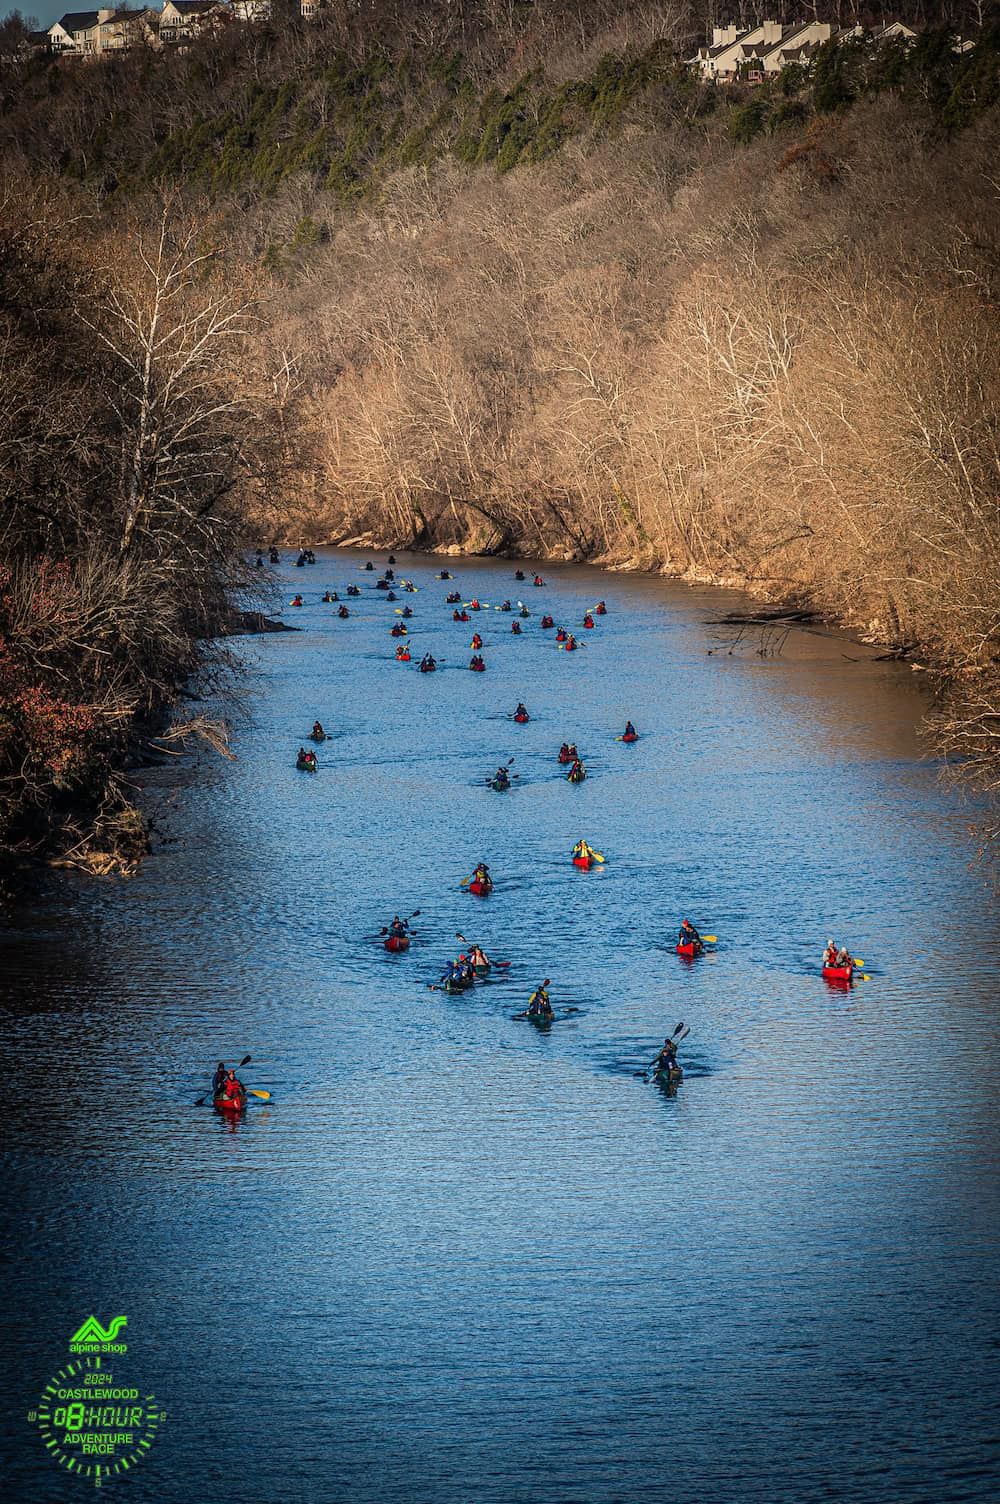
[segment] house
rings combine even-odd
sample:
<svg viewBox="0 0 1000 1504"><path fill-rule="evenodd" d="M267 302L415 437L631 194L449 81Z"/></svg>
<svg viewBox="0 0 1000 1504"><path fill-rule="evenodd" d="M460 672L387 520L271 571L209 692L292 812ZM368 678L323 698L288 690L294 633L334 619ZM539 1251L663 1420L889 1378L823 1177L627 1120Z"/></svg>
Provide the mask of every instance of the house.
<svg viewBox="0 0 1000 1504"><path fill-rule="evenodd" d="M155 45L155 20L157 13L144 10L102 9L96 11L67 13L50 27L47 34L49 51L58 56L94 57L105 54L125 51L137 45Z"/></svg>
<svg viewBox="0 0 1000 1504"><path fill-rule="evenodd" d="M99 11L92 11L67 13L48 28L51 49L54 54L59 55L68 53L81 56L94 54Z"/></svg>
<svg viewBox="0 0 1000 1504"><path fill-rule="evenodd" d="M230 7L215 0L165 0L160 16L159 35L161 43L165 45L185 44L204 31L221 25L233 14Z"/></svg>
<svg viewBox="0 0 1000 1504"><path fill-rule="evenodd" d="M763 76L780 73L783 68L793 63L803 64L808 62L820 46L831 39L832 29L831 24L812 21L791 29L791 35L787 34L761 58Z"/></svg>
<svg viewBox="0 0 1000 1504"><path fill-rule="evenodd" d="M726 27L713 27L712 45L699 48L697 54L689 61L698 67L703 77L708 80L727 82L733 79L759 46L771 47L780 41L785 28L773 21L767 21L752 28L741 30L734 24Z"/></svg>

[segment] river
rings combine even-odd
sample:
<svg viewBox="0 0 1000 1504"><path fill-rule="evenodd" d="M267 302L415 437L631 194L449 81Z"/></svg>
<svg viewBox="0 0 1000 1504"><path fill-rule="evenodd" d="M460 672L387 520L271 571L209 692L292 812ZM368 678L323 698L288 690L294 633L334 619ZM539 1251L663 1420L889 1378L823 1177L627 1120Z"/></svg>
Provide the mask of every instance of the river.
<svg viewBox="0 0 1000 1504"><path fill-rule="evenodd" d="M87 1487L52 1462L25 1416L83 1317L128 1313L129 1353L168 1414L154 1445L113 1496L171 1503L221 1496L376 1504L610 1504L642 1498L689 1501L988 1500L999 1492L996 1038L1000 926L956 797L941 788L916 736L925 705L915 674L832 632L795 630L772 658L706 624L740 597L656 580L541 565L547 587L515 584L511 562L398 557L396 574L413 577L412 665L392 662L392 611L354 553L319 550L315 568L282 563L284 617L303 631L243 640L251 665L230 763L208 754L143 779L162 834L137 877L109 883L61 875L3 937L6 1183L12 1197L3 1376L8 1494L27 1504L80 1497ZM274 1095L233 1124L196 1102L215 1062L248 1054L245 1081ZM459 931L512 965L460 998L429 990ZM465 599L523 598L533 613L519 639L496 610L455 625L436 571L448 564ZM680 1019L685 1080L672 1096L636 1076ZM862 954L870 980L837 990L818 977L819 952L829 935ZM556 1007L579 1009L546 1032L512 1019L544 976ZM716 952L690 966L672 952L683 916L720 939ZM376 934L394 913L421 910L409 955L387 956ZM295 753L317 715L332 731L314 777L294 771ZM579 743L590 777L570 787L554 758L564 737ZM584 648L567 655L538 624L543 609L577 630ZM484 902L458 887L481 857L491 864L497 891ZM608 859L589 874L570 866L570 846L585 835ZM363 588L346 621L318 597L353 580ZM508 795L484 781L508 757L519 775ZM467 672L472 629L484 633L485 674ZM609 606L593 632L578 629L600 594ZM615 741L630 716L642 735L633 747ZM443 661L436 676L415 671L426 650ZM509 717L521 697L533 717L522 727Z"/></svg>

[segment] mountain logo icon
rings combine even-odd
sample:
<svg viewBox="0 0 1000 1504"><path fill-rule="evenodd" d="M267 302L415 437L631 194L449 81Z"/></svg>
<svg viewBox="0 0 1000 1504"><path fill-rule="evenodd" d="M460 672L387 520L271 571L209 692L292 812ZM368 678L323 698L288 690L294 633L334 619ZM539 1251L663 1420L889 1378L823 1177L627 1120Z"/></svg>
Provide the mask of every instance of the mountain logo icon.
<svg viewBox="0 0 1000 1504"><path fill-rule="evenodd" d="M95 1317L89 1316L70 1339L71 1350L79 1345L114 1343L120 1331L127 1323L127 1316L114 1316L106 1330Z"/></svg>

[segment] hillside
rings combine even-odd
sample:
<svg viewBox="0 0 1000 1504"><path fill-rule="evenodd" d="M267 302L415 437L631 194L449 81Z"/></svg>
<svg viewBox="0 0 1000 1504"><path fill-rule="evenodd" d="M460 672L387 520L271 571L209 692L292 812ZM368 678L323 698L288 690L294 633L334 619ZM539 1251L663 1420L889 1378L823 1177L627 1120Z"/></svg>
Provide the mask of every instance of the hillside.
<svg viewBox="0 0 1000 1504"><path fill-rule="evenodd" d="M223 486L261 535L549 553L746 583L765 594L808 601L935 667L950 687L937 732L980 784L994 778L1000 675L995 647L1000 620L1000 340L1000 193L997 186L1000 31L988 24L961 53L948 29L925 29L915 43L832 45L762 86L712 87L684 65L698 31L683 8L540 4L531 6L332 9L321 24L231 28L177 56L134 55L74 70L36 62L3 74L0 148L9 178L8 209L44 183L65 237L53 254L87 262L99 283L120 237L167 214L190 225L218 288L247 314L240 359L223 362L227 379L252 391L256 426L242 435ZM60 551L31 531L28 555Z"/></svg>

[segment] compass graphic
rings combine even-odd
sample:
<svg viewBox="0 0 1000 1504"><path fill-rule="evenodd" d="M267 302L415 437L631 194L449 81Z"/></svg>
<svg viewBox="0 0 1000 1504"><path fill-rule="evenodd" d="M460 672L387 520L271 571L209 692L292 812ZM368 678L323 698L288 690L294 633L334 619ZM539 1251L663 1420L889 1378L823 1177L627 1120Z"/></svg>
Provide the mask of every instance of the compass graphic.
<svg viewBox="0 0 1000 1504"><path fill-rule="evenodd" d="M36 1426L49 1456L69 1473L92 1482L96 1488L109 1478L127 1474L146 1456L166 1413L153 1394L146 1394L128 1380L119 1380L98 1354L73 1360L53 1375L27 1419Z"/></svg>

